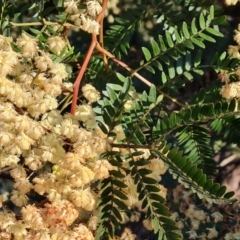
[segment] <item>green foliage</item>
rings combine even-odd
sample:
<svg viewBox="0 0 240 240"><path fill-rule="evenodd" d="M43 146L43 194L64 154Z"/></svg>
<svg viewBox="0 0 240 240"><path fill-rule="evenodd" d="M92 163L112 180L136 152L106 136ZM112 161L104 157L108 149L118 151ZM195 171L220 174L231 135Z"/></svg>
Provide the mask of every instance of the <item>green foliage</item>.
<svg viewBox="0 0 240 240"><path fill-rule="evenodd" d="M168 218L171 214L168 209L163 203L165 202L164 198L163 198L157 194L160 190L156 185L157 181L147 176L149 172L141 167L148 163L147 161L142 159L136 162L132 161L129 162L130 166L132 166L131 173L135 183L137 184L137 191L139 194L139 198L142 202L142 207L143 209L147 208L147 212L146 217L152 220L151 221L154 233L158 233L158 239L163 239L168 237L173 236L177 239L181 239L181 236L173 231L179 229L175 226L175 222Z"/></svg>
<svg viewBox="0 0 240 240"><path fill-rule="evenodd" d="M211 143L211 127L218 132L227 130L225 137L231 142L236 141L239 135L239 131L231 131L237 128L239 121L236 117L240 112L236 109L237 100L227 101L221 98L219 93L221 84L215 82L206 88L201 90L191 97L188 103L178 111L173 112L166 109L164 104L175 99L164 93L177 94L180 86L185 86L186 80L193 81L197 75L203 75L206 67L214 69L217 73L223 71L233 71L239 64L239 60L233 59L225 53L216 53L207 65L203 65L202 61L207 42L215 42L224 35L219 31L219 26L226 24L225 18L216 6L211 6L205 1L201 9L201 3L194 5L196 3L187 4L183 7L191 9L192 19L179 23L179 19L185 19L184 12L172 10L172 4L160 3L158 22L163 22L166 29L163 34L149 41L150 47L145 46L141 48L144 58L135 72L146 70L152 74L158 74L157 88L152 85L149 91L139 94L137 102L131 97L130 90L135 91L127 77L117 74L121 82L107 84L101 104L101 111L97 111L98 115L103 117L99 120L108 126L110 130L103 129L103 124L98 125L110 136L117 136L112 130L119 124L123 126L125 139L121 140L122 144L135 149L134 153L130 152L122 160L117 153L111 152L111 158L115 155L116 159L109 160L113 165L118 167L120 171L127 175L130 173L136 185L139 199L142 203L142 208L147 208L147 213L145 217L151 219L153 229L158 235L158 239L177 239L182 237L176 235L174 222L169 219L170 215L168 209L164 207L164 202L157 193L159 191L156 180L146 175L150 174L141 167L148 163L145 159L129 160L127 169L123 166L124 161L136 155L141 154L137 148L148 147L152 155L161 159L166 163L172 176L186 187L191 189L201 199L205 199L210 202L219 204L226 203L232 203L237 200L231 199L234 193L226 193L226 188L212 180L216 172L216 164L213 159L214 153ZM108 232L112 236L113 226L120 227L110 220L111 213L117 218L114 206L101 201L102 211L107 210L106 218L101 217L101 228L102 234ZM120 26L115 28L118 32L111 31L111 38L119 38L119 34L127 34L127 30ZM124 103L129 100L135 102L130 110L124 109ZM113 191L107 184L106 191L112 192L108 195L114 196ZM108 199L104 191L101 199ZM110 221L111 225L110 230L105 223ZM126 55L128 47L121 49ZM117 211L121 211L123 206L119 206ZM127 18L125 24L129 23ZM110 210L112 206L114 210Z"/></svg>
<svg viewBox="0 0 240 240"><path fill-rule="evenodd" d="M179 59L179 55L189 55L189 49L192 50L196 47L205 48L204 41L215 42L215 39L212 37L222 37L223 35L219 31L215 21L217 21L214 17L214 8L212 5L209 10L210 14L206 11L202 12L198 18L199 19L193 18L190 24L185 23L187 22L183 22L181 27L175 26L173 32L166 31L164 36L158 35L158 42L154 41L151 42L152 46L152 51L145 48L142 49L145 57L145 61L141 62L141 66L137 69L145 68L154 73L154 69L149 68L156 60L159 65L164 64L168 65L175 60L176 61ZM189 70L188 65L185 65L185 70ZM172 74L172 79L174 76Z"/></svg>
<svg viewBox="0 0 240 240"><path fill-rule="evenodd" d="M125 174L121 173L122 172L111 170L109 178L103 180L99 188L102 190L101 195L101 199L99 203L99 207L103 206L100 213L100 219L99 223L100 223L97 234L96 239L98 239L101 237L105 239L109 239L109 237L113 237L116 229L120 229L120 222L122 221L122 217L120 211L128 211L127 205L120 200L128 200L127 195L122 190L128 186L121 181L125 178ZM115 159L110 156L110 159L118 161L120 159Z"/></svg>
<svg viewBox="0 0 240 240"><path fill-rule="evenodd" d="M129 51L130 47L129 43L131 38L133 34L136 29L140 24L142 16L144 16L146 12L146 10L145 6L137 5L137 9L130 9L126 12L120 17L116 17L115 20L115 24L111 25L109 30L106 30L106 34L104 40L105 43L107 48L108 49L120 59L122 58L122 54L127 55Z"/></svg>
<svg viewBox="0 0 240 240"><path fill-rule="evenodd" d="M160 157L169 164L170 172L173 176L175 178L187 188L191 188L192 191L197 194L200 199L204 198L211 202L222 204L223 203L231 203L237 200L229 200L235 193L225 193L227 188L219 186L221 184L214 183L210 178L208 181L206 176L202 170L198 170L196 165L193 164L184 157L182 157L182 153L177 148L173 148L169 150L172 146L168 145L162 149L163 146L160 147L159 151L153 151L156 155Z"/></svg>
<svg viewBox="0 0 240 240"><path fill-rule="evenodd" d="M213 151L210 144L210 135L207 123L215 119L224 118L235 115L236 100L234 100L228 103L223 101L214 103L193 105L182 109L177 113L172 113L157 121L152 130L151 142L154 144L149 147L152 154L161 159L169 166L169 171L178 181L198 195L200 199L205 199L211 202L220 204L225 203L233 203L235 199L230 199L234 193L226 193L226 188L214 183L212 179L208 179L207 175L213 175L216 170L216 166L213 160ZM124 109L124 101L131 99L129 92L132 88L129 79L117 74L122 83L121 85L115 84L107 84L103 99L100 104L101 108L97 112L104 122L110 127L108 131L103 124L99 125L103 132L111 136L116 136L112 129L117 125L121 123L125 130L126 138L123 142L130 142L140 147L148 144L148 136L144 133L143 128L149 128L154 122L154 117L151 113L158 107L162 99L162 94L157 99L157 89L152 85L148 94L144 91L139 97L140 101L135 102L134 107L129 111ZM130 160L127 172L123 167L123 160L118 156L119 152L111 152L109 162L126 173L131 170L131 175L135 181L139 195L143 208L148 208L148 213L146 217L151 219L154 232L158 232L161 239L175 233L170 231L175 229L173 222L169 219L165 221L171 221L166 226L161 219L166 219L170 216L168 211L164 207L164 202L153 202L157 199L151 199L151 195L155 197L159 191L156 180L151 178L147 177L148 171L143 171L137 167L144 166L148 162L142 158L137 161ZM111 222L110 213L114 214L108 202L108 195L105 191L113 192L109 185L102 193L101 207L104 204L103 210L108 209L107 218L102 218L100 222L102 222L101 228L104 233L108 232L112 236L113 226L118 227L113 221L109 230L105 222ZM170 134L176 137L176 143L181 148L172 147L166 140ZM128 153L131 154L124 159L142 154L141 152ZM121 174L113 176L122 178L125 176ZM115 154L116 159L112 159ZM180 236L175 236L177 240Z"/></svg>
<svg viewBox="0 0 240 240"><path fill-rule="evenodd" d="M187 155L188 161L192 161L192 163L197 165L199 168L203 170L203 172L210 176L210 175L214 175L216 172L216 168L215 163L213 159L214 155L213 150L211 147L210 140L211 137L209 131L205 128L199 125L188 125L181 130L176 134L179 144L183 150L184 151L184 155Z"/></svg>
<svg viewBox="0 0 240 240"><path fill-rule="evenodd" d="M229 116L229 117L219 119L215 119L211 124L211 128L221 136L223 140L229 143L229 144L234 143L235 143L239 146L240 145L239 138L240 134L239 129L240 119L233 116Z"/></svg>

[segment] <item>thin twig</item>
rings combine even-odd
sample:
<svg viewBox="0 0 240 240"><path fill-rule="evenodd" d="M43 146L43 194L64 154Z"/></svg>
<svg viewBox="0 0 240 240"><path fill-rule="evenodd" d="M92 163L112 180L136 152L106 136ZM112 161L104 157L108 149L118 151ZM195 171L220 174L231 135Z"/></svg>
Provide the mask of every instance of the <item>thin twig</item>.
<svg viewBox="0 0 240 240"><path fill-rule="evenodd" d="M66 22L63 24L56 22L54 22L48 21L44 19L40 22L28 22L22 23L10 22L11 25L15 27L24 26L35 26L48 25L52 26L50 25L61 25L67 27L75 27L75 26L71 24Z"/></svg>
<svg viewBox="0 0 240 240"><path fill-rule="evenodd" d="M101 28L99 38L99 44L100 44L102 48L104 48L104 44L103 33L103 19L102 17L101 24ZM110 70L108 62L108 60L105 53L102 53L103 62L105 66L107 72L111 71Z"/></svg>
<svg viewBox="0 0 240 240"><path fill-rule="evenodd" d="M4 167L6 168L0 169L0 174L8 171L12 169L12 167Z"/></svg>
<svg viewBox="0 0 240 240"><path fill-rule="evenodd" d="M128 65L123 62L119 60L112 54L105 49L103 48L102 48L98 43L96 47L99 52L103 53L110 58L119 65L121 66L131 73L144 83L148 86L151 87L153 84L139 74L138 73L134 73L134 70L129 67Z"/></svg>
<svg viewBox="0 0 240 240"><path fill-rule="evenodd" d="M155 84L153 84L145 78L136 72L126 64L123 62L119 60L112 54L105 49L103 48L102 48L98 43L96 47L99 52L103 53L119 65L123 67L125 69L131 73L131 75L135 76L136 77L145 84L150 87L154 85ZM164 95L164 96L177 104L182 107L185 107L185 105L180 102L176 99L158 89L157 90L159 93Z"/></svg>
<svg viewBox="0 0 240 240"><path fill-rule="evenodd" d="M127 144L118 144L112 143L111 145L112 147L121 148L128 148L137 149L135 148L144 149L152 149L152 145L141 145Z"/></svg>
<svg viewBox="0 0 240 240"><path fill-rule="evenodd" d="M237 158L237 156L236 155L232 155L228 157L222 161L219 165L220 167L224 167Z"/></svg>
<svg viewBox="0 0 240 240"><path fill-rule="evenodd" d="M46 198L44 199L40 202L35 204L36 207L38 208L43 207L46 203L50 203L50 201Z"/></svg>

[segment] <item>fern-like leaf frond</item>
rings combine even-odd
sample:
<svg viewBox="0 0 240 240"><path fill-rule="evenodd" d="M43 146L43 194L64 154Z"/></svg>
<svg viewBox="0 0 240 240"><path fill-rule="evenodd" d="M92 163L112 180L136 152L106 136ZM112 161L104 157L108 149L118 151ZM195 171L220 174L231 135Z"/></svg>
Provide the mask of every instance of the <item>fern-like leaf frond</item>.
<svg viewBox="0 0 240 240"><path fill-rule="evenodd" d="M220 184L215 183L211 180L207 180L207 178L203 171L198 169L196 165L187 160L187 158L182 156L182 152L177 149L179 148L171 148L170 144L167 145L163 144L157 149L151 151L154 155L160 158L164 161L169 165L169 171L173 176L176 179L186 187L191 189L195 193L197 193L198 197L201 199L205 198L210 202L221 204L224 203L231 203L237 200L233 199L229 199L234 195L234 192L226 193L226 187L221 187Z"/></svg>
<svg viewBox="0 0 240 240"><path fill-rule="evenodd" d="M203 104L199 104L182 109L177 113L174 112L169 115L171 116L165 116L162 120L158 120L157 124L153 127L152 136L153 139L161 139L161 137L165 137L172 132L174 132L179 129L190 124L198 123L198 124L202 123L206 123L211 120L218 118L222 118L239 114L239 111L235 111L236 104L237 104L236 100L233 100L229 102L220 101L215 103Z"/></svg>
<svg viewBox="0 0 240 240"><path fill-rule="evenodd" d="M139 195L138 199L141 201L141 208L148 213L146 213L146 218L150 219L152 227L153 227L154 233L158 234L158 240L167 239L171 239L172 236L175 239L181 239L181 235L177 234L175 231L179 229L176 226L174 221L170 219L171 214L167 207L163 204L165 200L161 195L161 190L159 186L158 181L148 176L152 172L144 167L148 162L144 159L140 159L137 161L130 161L129 164L132 168L131 169L131 175L134 180L135 184L137 184L137 191Z"/></svg>
<svg viewBox="0 0 240 240"><path fill-rule="evenodd" d="M111 25L109 30L107 30L104 39L105 46L114 54L115 54L118 59L121 59L122 55L123 54L127 55L130 48L129 43L132 36L134 32L140 24L141 20L141 18L145 15L146 11L146 6L136 5L137 7L133 9L128 9L122 14L121 18L117 17L113 20L115 20L116 24Z"/></svg>
<svg viewBox="0 0 240 240"><path fill-rule="evenodd" d="M176 134L179 144L182 147L184 155L187 156L187 160L190 161L200 169L202 169L204 174L209 175L214 175L216 172L216 164L214 160L213 159L214 155L213 150L210 143L211 141L211 137L208 129L204 128L203 126L197 125L189 125L185 127L182 130Z"/></svg>
<svg viewBox="0 0 240 240"><path fill-rule="evenodd" d="M188 54L188 50L193 50L196 46L201 48L205 48L204 41L211 42L215 42L215 37L221 37L224 35L218 31L218 27L214 23L215 20L214 15L214 5L209 8L210 15L206 10L198 16L198 19L194 17L190 24L190 25L183 21L181 28L176 26L172 34L168 31L165 32L165 36L158 35L158 42L154 40L151 41L152 49L150 50L145 47L142 48L145 60L140 63L140 67L135 70L137 72L144 68L153 73L155 72L153 67L157 67L162 72L162 64L167 65L167 66L174 61L178 60L179 56Z"/></svg>

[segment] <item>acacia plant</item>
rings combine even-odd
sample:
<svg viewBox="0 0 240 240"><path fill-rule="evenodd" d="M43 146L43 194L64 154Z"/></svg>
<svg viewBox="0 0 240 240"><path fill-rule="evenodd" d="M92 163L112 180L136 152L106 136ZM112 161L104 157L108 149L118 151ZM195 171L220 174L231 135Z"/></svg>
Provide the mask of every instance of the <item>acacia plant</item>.
<svg viewBox="0 0 240 240"><path fill-rule="evenodd" d="M182 239L184 235L168 207L167 188L162 180L167 170L180 183L204 202L229 205L237 200L231 198L235 193L226 193L226 188L213 181L217 166L213 158L215 153L211 143L212 132L221 132L225 129L235 129L227 135L230 142L238 144L240 124L238 98L240 93L239 82L239 46L229 47L229 54L222 52L220 44L223 35L220 30L227 22L219 7L211 0L153 1L142 1L141 5L122 2L121 17L113 14L114 24L104 20L105 15L109 20L115 0L58 0L14 1L2 0L0 4L0 149L0 159L1 174L10 177L12 184L7 190L1 189L0 239L9 239L135 239L136 235L127 227L128 221L140 221L160 239ZM209 68L217 73L211 84L182 99L181 92L189 82L197 82ZM154 31L144 32L148 38L141 48L134 52L134 36L142 35L138 31L150 18ZM240 32L236 31L235 39L238 43ZM191 231L189 239L196 237ZM215 43L214 55L211 43ZM134 54L135 58L128 58Z"/></svg>

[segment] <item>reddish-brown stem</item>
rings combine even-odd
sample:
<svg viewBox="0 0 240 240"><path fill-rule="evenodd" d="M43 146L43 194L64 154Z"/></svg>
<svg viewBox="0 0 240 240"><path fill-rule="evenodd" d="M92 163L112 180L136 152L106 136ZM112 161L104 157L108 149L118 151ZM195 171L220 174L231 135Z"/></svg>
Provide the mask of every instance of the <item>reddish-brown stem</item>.
<svg viewBox="0 0 240 240"><path fill-rule="evenodd" d="M8 171L12 169L12 167L4 167L6 168L2 168L0 171L0 174Z"/></svg>
<svg viewBox="0 0 240 240"><path fill-rule="evenodd" d="M119 65L126 69L128 71L133 75L135 76L144 83L148 86L151 87L152 85L152 83L147 80L147 79L143 77L132 69L126 64L123 62L119 60L112 54L105 49L103 48L102 48L98 43L96 47L99 52L103 53L110 58Z"/></svg>
<svg viewBox="0 0 240 240"><path fill-rule="evenodd" d="M36 207L38 208L43 207L46 203L50 203L50 201L46 198L44 199L40 202L35 204Z"/></svg>
<svg viewBox="0 0 240 240"><path fill-rule="evenodd" d="M96 48L100 53L103 53L119 65L123 67L125 69L131 73L131 75L136 77L145 84L150 87L153 85L152 83L129 67L128 65L123 62L119 60L112 54L105 49L103 48L98 44L97 43ZM176 99L158 89L158 93L162 94L166 97L180 106L185 108L185 105L181 103Z"/></svg>
<svg viewBox="0 0 240 240"><path fill-rule="evenodd" d="M80 85L83 75L90 60L92 54L97 42L96 37L96 35L92 35L92 40L87 53L85 59L78 75L74 83L73 88L73 96L71 108L71 114L74 115L75 115L77 102L79 90Z"/></svg>
<svg viewBox="0 0 240 240"><path fill-rule="evenodd" d="M102 10L98 16L96 20L99 24L104 17L105 12L107 5L108 0L103 0L102 6Z"/></svg>
<svg viewBox="0 0 240 240"><path fill-rule="evenodd" d="M99 38L99 43L103 49L104 47L103 32L103 17L101 20L101 28ZM103 62L105 66L107 72L111 71L110 70L108 63L108 60L105 54L103 52L102 54Z"/></svg>
<svg viewBox="0 0 240 240"><path fill-rule="evenodd" d="M97 38L95 34L92 34L92 40L89 47L86 57L84 61L77 77L74 83L73 88L73 97L71 107L71 114L74 115L75 115L77 103L78 96L80 84L88 64L93 53L93 51L97 43ZM100 23L104 16L105 11L107 4L107 0L103 0L102 6L102 10L100 14L98 16L96 20L99 24Z"/></svg>

